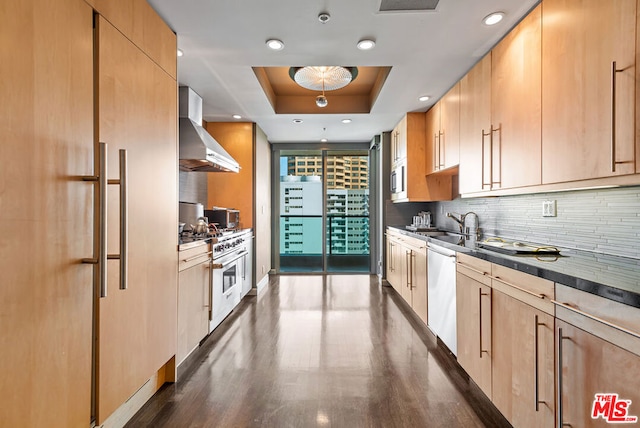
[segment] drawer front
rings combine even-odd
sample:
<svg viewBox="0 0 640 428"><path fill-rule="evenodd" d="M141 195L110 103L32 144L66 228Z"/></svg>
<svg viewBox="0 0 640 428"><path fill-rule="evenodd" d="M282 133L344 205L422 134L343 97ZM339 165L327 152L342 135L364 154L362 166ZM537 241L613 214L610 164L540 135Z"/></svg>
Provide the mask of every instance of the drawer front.
<svg viewBox="0 0 640 428"><path fill-rule="evenodd" d="M635 354L640 356L640 309L585 292L560 284L556 284L556 317Z"/></svg>
<svg viewBox="0 0 640 428"><path fill-rule="evenodd" d="M205 261L211 256L210 244L205 244L200 246L186 250L178 252L179 266L179 271L189 268Z"/></svg>
<svg viewBox="0 0 640 428"><path fill-rule="evenodd" d="M457 272L475 280L490 287L491 283L490 273L491 275L491 263L487 261L458 252L457 255Z"/></svg>
<svg viewBox="0 0 640 428"><path fill-rule="evenodd" d="M512 297L539 309L547 314L554 315L554 307L553 300L555 296L554 282L499 265L492 264L492 287Z"/></svg>

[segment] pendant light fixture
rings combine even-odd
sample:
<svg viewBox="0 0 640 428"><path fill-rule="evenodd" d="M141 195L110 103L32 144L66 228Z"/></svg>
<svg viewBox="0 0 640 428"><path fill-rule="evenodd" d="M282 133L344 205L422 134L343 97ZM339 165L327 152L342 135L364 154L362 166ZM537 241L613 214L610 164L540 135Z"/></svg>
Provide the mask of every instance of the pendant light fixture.
<svg viewBox="0 0 640 428"><path fill-rule="evenodd" d="M357 76L358 72L356 67L330 66L306 66L304 67L291 67L289 70L290 77L300 86L306 89L317 91L322 91L322 94L316 97L316 105L321 108L328 106L328 101L325 95L325 91L336 90L345 87L353 81Z"/></svg>

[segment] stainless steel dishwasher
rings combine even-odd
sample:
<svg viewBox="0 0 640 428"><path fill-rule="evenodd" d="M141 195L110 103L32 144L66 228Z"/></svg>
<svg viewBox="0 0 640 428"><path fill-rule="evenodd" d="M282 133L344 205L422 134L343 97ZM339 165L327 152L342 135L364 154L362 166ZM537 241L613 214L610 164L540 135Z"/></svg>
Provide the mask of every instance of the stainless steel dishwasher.
<svg viewBox="0 0 640 428"><path fill-rule="evenodd" d="M455 251L428 242L428 326L450 350L453 354L457 355L456 308L456 255Z"/></svg>

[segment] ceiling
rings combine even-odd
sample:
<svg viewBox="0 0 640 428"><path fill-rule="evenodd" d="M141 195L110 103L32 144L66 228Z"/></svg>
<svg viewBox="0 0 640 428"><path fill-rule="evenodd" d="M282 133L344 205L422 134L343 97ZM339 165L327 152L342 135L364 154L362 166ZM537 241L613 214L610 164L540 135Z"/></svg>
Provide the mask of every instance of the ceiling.
<svg viewBox="0 0 640 428"><path fill-rule="evenodd" d="M174 0L147 0L178 35L178 46L185 54L178 58L178 84L192 87L204 99L203 116L206 121L223 122L234 121L232 114L242 115L241 121L257 122L272 143L299 142L317 142L324 138L331 142L369 142L375 135L393 128L405 112L425 111L455 83L536 4L539 0L440 0L435 11L380 12L381 0L192 0L178 2ZM254 69L281 70L304 65L334 65L390 68L383 85L377 92L368 113L322 113L294 108L278 114L268 92L263 88ZM482 18L494 11L504 11L506 19L491 28L483 24ZM366 38L375 39L376 47L368 52L356 49L357 41ZM264 42L272 38L282 40L286 46L280 51L269 50ZM325 12L332 17L326 24L318 21L318 15ZM316 93L309 91L309 104L314 106ZM400 4L403 0L383 0L386 5ZM428 102L417 101L420 95L432 96ZM332 92L326 92L327 99L332 105ZM350 124L341 123L344 118L352 119ZM334 96L333 103L340 104L340 99ZM303 123L294 123L292 119L302 119ZM423 0L408 0L415 5Z"/></svg>

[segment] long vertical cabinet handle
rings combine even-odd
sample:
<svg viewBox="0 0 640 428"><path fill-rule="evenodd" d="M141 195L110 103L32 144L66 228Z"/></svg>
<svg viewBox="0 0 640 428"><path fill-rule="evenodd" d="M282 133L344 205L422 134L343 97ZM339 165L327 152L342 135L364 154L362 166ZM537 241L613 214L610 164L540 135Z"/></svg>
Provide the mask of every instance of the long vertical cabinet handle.
<svg viewBox="0 0 640 428"><path fill-rule="evenodd" d="M446 139L444 131L439 131L438 143L439 147L438 165L438 169L442 169L445 165L443 160L444 158L443 149L444 143L443 145L443 140Z"/></svg>
<svg viewBox="0 0 640 428"><path fill-rule="evenodd" d="M91 176L84 176L81 178L85 181L97 182L98 186L97 190L98 194L98 204L97 208L98 214L98 236L97 257L82 259L82 263L98 265L98 277L100 297L106 297L107 293L107 238L106 227L107 205L107 187L108 183L107 174L107 143L98 142L98 171L97 175Z"/></svg>
<svg viewBox="0 0 640 428"><path fill-rule="evenodd" d="M490 164L491 168L490 172L490 176L491 188L495 184L502 185L501 181L502 177L501 170L501 158L502 140L501 142L502 134L502 123L495 129L492 124L491 128L490 151L491 151ZM498 149L499 155L499 159L497 163L499 172L499 179L495 182L493 173L494 163L494 158L493 154L494 150L494 138L493 136L495 132L499 133L498 143L499 147Z"/></svg>
<svg viewBox="0 0 640 428"><path fill-rule="evenodd" d="M123 149L119 149L119 179L113 180L108 180L108 184L120 186L119 192L120 212L119 210L120 220L120 239L119 254L108 254L106 258L120 261L120 289L125 291L128 287L128 208L127 157L127 152Z"/></svg>
<svg viewBox="0 0 640 428"><path fill-rule="evenodd" d="M411 277L412 273L411 256L410 257L411 253L410 251L405 251L405 256L408 268L407 271L406 279L407 287L411 289Z"/></svg>
<svg viewBox="0 0 640 428"><path fill-rule="evenodd" d="M492 138L492 129L490 132L486 133L484 129L482 129L481 146L482 153L481 160L482 158L481 169L481 176L482 190L487 186L491 187L491 175L490 178L489 183L485 183L485 161L486 163L485 156L485 137L489 137ZM490 175L491 173L491 164L489 167ZM489 160L491 159L489 156Z"/></svg>
<svg viewBox="0 0 640 428"><path fill-rule="evenodd" d="M479 352L479 357L482 358L483 353L488 353L488 351L487 350L483 350L482 330L482 296L487 296L490 294L486 293L482 293L482 288L480 287L478 288L479 294L478 292L479 298Z"/></svg>
<svg viewBox="0 0 640 428"><path fill-rule="evenodd" d="M617 61L612 61L611 68L611 132L610 136L611 152L611 171L616 173L616 165L623 162L616 161L616 115L617 111L616 94L617 78L616 74L624 71L624 69L617 69Z"/></svg>
<svg viewBox="0 0 640 428"><path fill-rule="evenodd" d="M546 402L539 400L539 326L544 325L544 323L539 323L539 319L537 313L534 317L534 401L535 399L534 407L536 412L540 411L539 410L539 404L543 404Z"/></svg>
<svg viewBox="0 0 640 428"><path fill-rule="evenodd" d="M440 169L440 131L437 131L439 132L433 134L433 170L436 171Z"/></svg>
<svg viewBox="0 0 640 428"><path fill-rule="evenodd" d="M120 179L120 186L119 190L120 200L120 289L125 290L128 288L128 217L128 179L127 156L127 151L123 149L119 149L119 159L120 163L119 167Z"/></svg>
<svg viewBox="0 0 640 428"><path fill-rule="evenodd" d="M562 399L563 393L563 378L562 374L563 364L563 340L568 338L563 336L563 329L558 327L557 358L557 409L556 413L558 418L557 425L558 428L562 428L563 426L568 425L563 422L563 403Z"/></svg>
<svg viewBox="0 0 640 428"><path fill-rule="evenodd" d="M393 261L394 263L393 250L394 244L391 242L389 242L389 252L391 253L389 257L389 262L390 260L389 267L390 271L393 272L394 272Z"/></svg>

